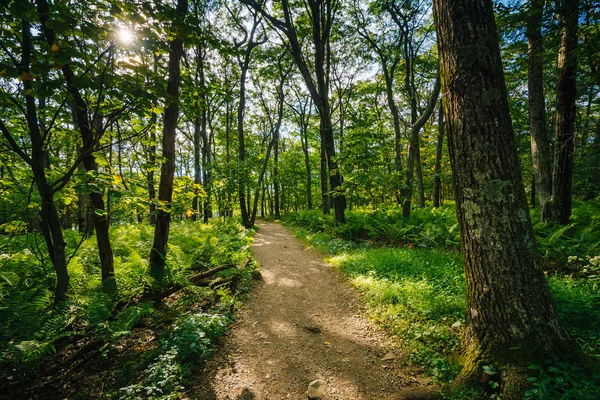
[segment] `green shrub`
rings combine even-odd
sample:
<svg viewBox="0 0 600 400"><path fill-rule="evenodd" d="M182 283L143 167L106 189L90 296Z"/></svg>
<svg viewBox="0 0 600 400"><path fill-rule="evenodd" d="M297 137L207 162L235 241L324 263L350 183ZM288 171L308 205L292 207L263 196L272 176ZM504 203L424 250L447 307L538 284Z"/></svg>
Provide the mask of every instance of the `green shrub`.
<svg viewBox="0 0 600 400"><path fill-rule="evenodd" d="M84 335L87 341L102 340L101 353L108 357L123 357L122 363L114 367L122 368L122 373L116 373L116 388L126 386L125 390L113 392L106 387L106 394L115 397L129 397L128 393L143 397L160 398L173 398L184 383L189 365L205 359L216 337L223 333L230 321L229 313L237 300L226 290L190 286L187 276L199 269L230 263L239 265L250 255L249 248L254 233L231 221L212 221L208 224L187 222L172 223L167 258L167 284L180 283L185 288L156 309L149 303L136 303L151 282L148 272L148 256L153 238L154 227L144 224L117 225L110 228L115 265L116 292L107 292L101 281L97 245L94 237L86 238L68 264L71 282L68 300L58 308L52 308L54 273L48 258L41 257L43 240L30 233L0 238L0 379L6 382L29 381L37 373L36 367L45 357L52 357L58 340L75 335ZM122 346L139 322L161 336L160 346L143 353L129 352L121 355ZM239 274L240 293L246 291L251 283L251 267L242 271L230 270L221 272L222 277ZM81 240L78 232L64 231L70 249L76 248Z"/></svg>

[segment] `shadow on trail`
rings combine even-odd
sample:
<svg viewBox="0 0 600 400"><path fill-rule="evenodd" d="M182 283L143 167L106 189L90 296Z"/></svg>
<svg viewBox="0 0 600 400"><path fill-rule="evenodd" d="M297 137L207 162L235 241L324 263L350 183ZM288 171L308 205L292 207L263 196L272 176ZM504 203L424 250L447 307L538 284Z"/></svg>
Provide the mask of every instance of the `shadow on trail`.
<svg viewBox="0 0 600 400"><path fill-rule="evenodd" d="M261 264L261 273L265 281L256 286L251 297L239 313L238 320L222 346L217 349L190 397L205 400L233 400L304 399L307 385L317 378L327 383L327 400L389 399L401 388L416 384L402 365L402 358L397 351L391 358L389 344L381 334L369 324L361 314L358 298L351 288L341 282L337 273L323 263L321 257L306 249L279 224L262 224L252 246L255 256ZM389 359L382 360L387 353Z"/></svg>

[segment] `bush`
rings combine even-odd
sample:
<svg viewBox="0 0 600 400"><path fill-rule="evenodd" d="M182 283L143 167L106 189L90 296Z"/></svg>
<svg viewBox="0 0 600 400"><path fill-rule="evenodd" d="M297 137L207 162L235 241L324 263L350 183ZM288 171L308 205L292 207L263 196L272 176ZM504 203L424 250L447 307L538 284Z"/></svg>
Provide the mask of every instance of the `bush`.
<svg viewBox="0 0 600 400"><path fill-rule="evenodd" d="M226 329L235 300L226 289L213 289L190 286L187 277L195 270L229 263L239 265L250 255L249 246L253 232L232 221L212 221L208 224L187 222L172 223L167 258L167 284L181 283L185 288L157 309L149 303L136 303L150 283L147 258L153 239L153 227L145 224L132 224L113 226L110 231L115 261L115 276L118 292L107 292L101 282L95 237L84 240L68 266L71 278L71 286L68 299L60 308L52 308L54 273L48 259L41 258L38 244L44 242L30 233L0 239L0 257L3 261L0 273L0 379L17 391L20 383L27 386L47 360L52 365L51 358L59 347L57 343L72 343L76 340L60 340L84 336L76 348L95 340L103 343L100 353L107 357L123 360L121 364L109 364L109 368L122 368L122 373L114 373L116 389L125 386L128 390L118 391L117 397L133 393L147 397L157 398L177 390L184 383L189 364L199 362L207 356L214 340ZM130 340L142 340L142 337L131 337L138 322L147 327L145 332L154 332L161 337L160 346L141 352L130 350L122 344ZM239 292L244 292L252 282L250 268L243 271L229 270L221 272L222 277L239 274ZM75 231L65 231L70 248L75 248L81 239ZM111 388L105 386L104 393L110 393Z"/></svg>

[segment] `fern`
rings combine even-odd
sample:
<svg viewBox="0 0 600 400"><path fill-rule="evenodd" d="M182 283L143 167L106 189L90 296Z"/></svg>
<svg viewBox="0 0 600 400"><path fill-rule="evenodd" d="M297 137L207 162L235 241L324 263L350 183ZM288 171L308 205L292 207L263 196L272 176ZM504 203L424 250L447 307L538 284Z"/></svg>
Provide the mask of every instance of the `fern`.
<svg viewBox="0 0 600 400"><path fill-rule="evenodd" d="M152 305L149 303L144 303L140 305L129 307L117 315L116 320L108 325L108 329L113 340L120 339L121 337L129 335L134 325L145 316L152 312Z"/></svg>

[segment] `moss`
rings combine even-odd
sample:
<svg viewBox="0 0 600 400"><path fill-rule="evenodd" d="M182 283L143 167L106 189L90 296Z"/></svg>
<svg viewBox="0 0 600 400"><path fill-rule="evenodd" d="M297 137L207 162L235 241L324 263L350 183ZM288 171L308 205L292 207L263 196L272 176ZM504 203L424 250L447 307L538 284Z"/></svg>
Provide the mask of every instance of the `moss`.
<svg viewBox="0 0 600 400"><path fill-rule="evenodd" d="M501 202L506 201L506 196L504 192L504 189L512 185L510 181L496 180L488 180L485 185L484 190L484 195L486 199L492 202L497 202L497 203Z"/></svg>

